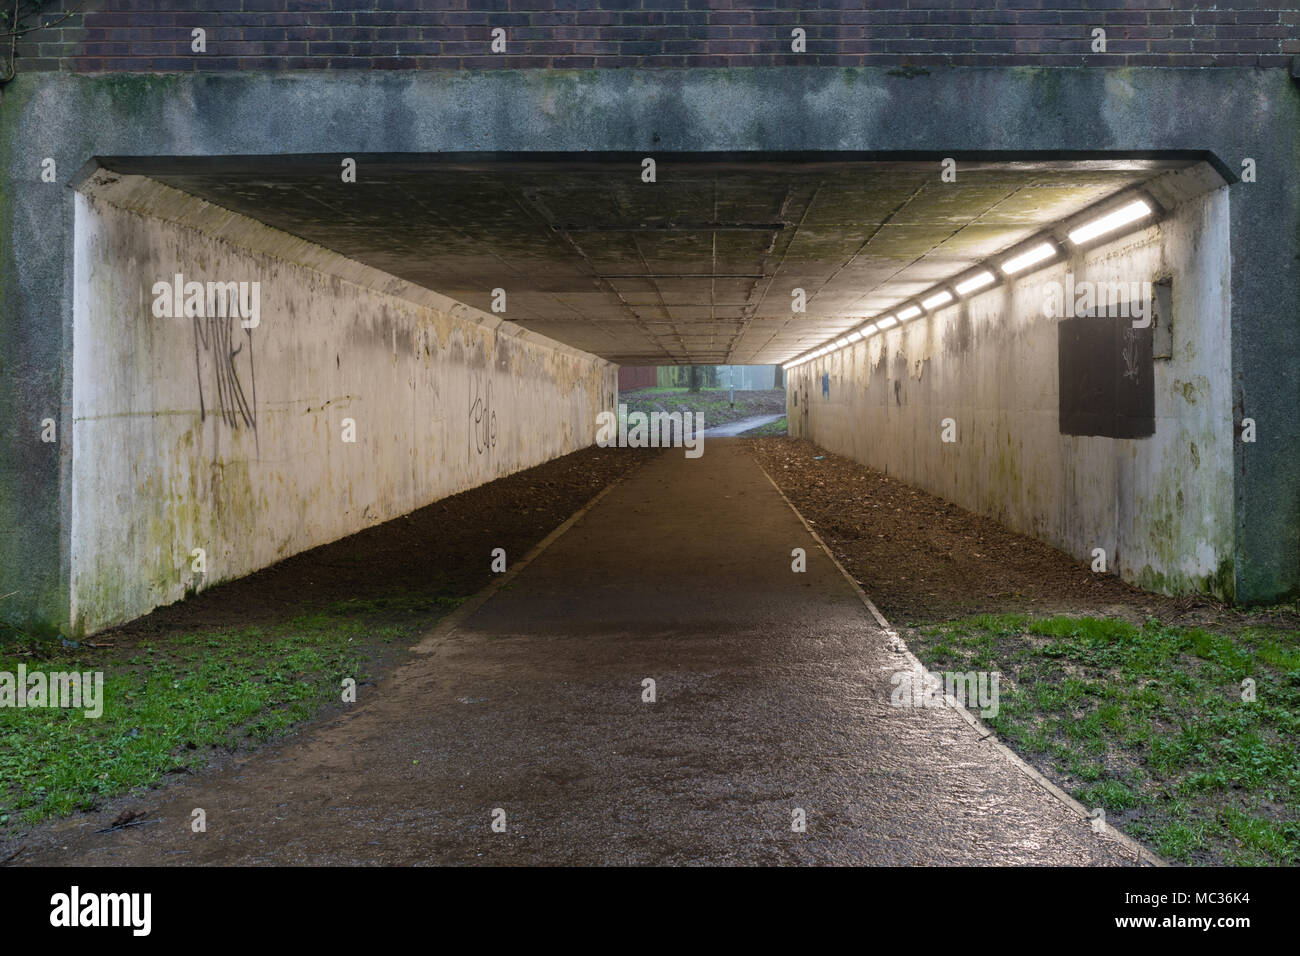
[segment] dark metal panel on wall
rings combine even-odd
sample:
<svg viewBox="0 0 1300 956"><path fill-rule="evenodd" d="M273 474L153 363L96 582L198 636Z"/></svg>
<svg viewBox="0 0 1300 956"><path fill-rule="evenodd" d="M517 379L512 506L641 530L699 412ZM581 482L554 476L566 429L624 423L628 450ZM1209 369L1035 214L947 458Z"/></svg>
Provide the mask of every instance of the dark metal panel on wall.
<svg viewBox="0 0 1300 956"><path fill-rule="evenodd" d="M1134 328L1129 317L1085 316L1063 319L1058 324L1059 426L1060 434L1120 438L1145 438L1155 434L1152 328Z"/></svg>

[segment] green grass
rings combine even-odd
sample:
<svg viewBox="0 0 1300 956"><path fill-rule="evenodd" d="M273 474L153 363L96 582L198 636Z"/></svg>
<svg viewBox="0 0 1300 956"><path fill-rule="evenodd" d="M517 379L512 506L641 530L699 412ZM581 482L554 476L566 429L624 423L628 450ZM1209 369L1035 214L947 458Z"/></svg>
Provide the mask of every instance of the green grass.
<svg viewBox="0 0 1300 956"><path fill-rule="evenodd" d="M1108 820L1177 862L1294 866L1300 856L1300 633L1254 626L1231 633L1091 617L982 615L921 629L913 638L919 658L935 670L995 670L1002 673L1000 712L986 721L1005 741L1088 807L1104 807ZM1256 700L1243 701L1243 686L1253 680Z"/></svg>
<svg viewBox="0 0 1300 956"><path fill-rule="evenodd" d="M15 673L20 662L29 671L98 671L104 674L102 716L86 718L81 710L0 707L0 838L11 827L98 806L103 800L158 781L171 770L203 767L214 748L248 748L282 735L332 704L341 704L343 678L353 678L360 687L369 678L368 666L390 643L401 647L416 631L416 621L428 625L428 610L445 610L461 599L345 601L268 626L169 634L131 648L110 649L68 648L59 641L40 640L10 630L0 634L0 670Z"/></svg>
<svg viewBox="0 0 1300 956"><path fill-rule="evenodd" d="M781 418L743 433L742 437L761 437L786 436L788 429L787 418L783 415Z"/></svg>

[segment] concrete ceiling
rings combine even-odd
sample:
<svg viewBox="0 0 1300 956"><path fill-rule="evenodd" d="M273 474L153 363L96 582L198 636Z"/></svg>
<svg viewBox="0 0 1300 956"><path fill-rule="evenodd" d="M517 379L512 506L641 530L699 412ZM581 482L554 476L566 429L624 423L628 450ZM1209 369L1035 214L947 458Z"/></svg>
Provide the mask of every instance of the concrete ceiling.
<svg viewBox="0 0 1300 956"><path fill-rule="evenodd" d="M1104 198L1188 162L1146 159L960 163L955 183L941 182L939 161L775 161L660 158L655 183L642 183L640 157L584 161L414 161L358 157L357 182L342 183L337 156L292 160L102 160L109 170L143 175L488 312L496 287L508 293L505 319L621 364L758 364L784 361ZM806 290L807 312L791 314L791 289Z"/></svg>

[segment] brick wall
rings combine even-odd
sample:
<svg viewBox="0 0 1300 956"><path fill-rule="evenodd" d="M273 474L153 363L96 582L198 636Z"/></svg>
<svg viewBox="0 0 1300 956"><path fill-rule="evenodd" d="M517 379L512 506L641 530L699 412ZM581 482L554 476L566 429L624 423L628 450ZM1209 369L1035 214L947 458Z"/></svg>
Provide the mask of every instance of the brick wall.
<svg viewBox="0 0 1300 956"><path fill-rule="evenodd" d="M17 46L17 70L134 71L357 69L445 69L643 67L1022 65L1057 66L1286 66L1300 50L1300 0L1224 0L1194 5L1176 0L704 0L81 0L55 0L23 25L57 19L66 1L82 11L60 24L25 35ZM491 30L506 30L507 50L501 55L490 52ZM791 29L806 30L806 53L791 53ZM1106 30L1107 53L1091 53L1093 28ZM191 30L206 30L206 54L191 51Z"/></svg>
<svg viewBox="0 0 1300 956"><path fill-rule="evenodd" d="M618 373L618 387L620 391L628 391L638 389L654 387L657 385L657 367L651 366L621 366Z"/></svg>

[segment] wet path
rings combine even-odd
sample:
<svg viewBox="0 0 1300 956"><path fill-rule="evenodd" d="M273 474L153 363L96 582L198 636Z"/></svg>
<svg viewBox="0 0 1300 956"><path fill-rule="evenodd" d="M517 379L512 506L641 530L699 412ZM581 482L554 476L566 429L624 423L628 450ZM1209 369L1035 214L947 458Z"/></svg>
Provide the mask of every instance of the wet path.
<svg viewBox="0 0 1300 956"><path fill-rule="evenodd" d="M739 436L749 431L785 417L783 413L749 417L726 424L704 429L702 435L708 438L715 438Z"/></svg>
<svg viewBox="0 0 1300 956"><path fill-rule="evenodd" d="M709 441L698 460L671 449L619 485L455 630L430 640L427 652L376 687L361 687L360 701L346 716L255 755L238 767L203 775L145 798L149 826L94 836L100 818L67 820L23 861L55 863L480 863L1119 863L1133 859L1003 758L953 710L892 708L890 675L904 665L885 633L738 441ZM791 573L791 549L807 550L807 573ZM205 809L208 832L190 833L191 810ZM791 831L794 810L806 813L807 832ZM492 831L493 810L504 810L505 832ZM646 678L655 681L656 702L642 701Z"/></svg>

